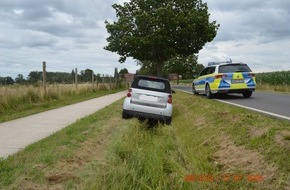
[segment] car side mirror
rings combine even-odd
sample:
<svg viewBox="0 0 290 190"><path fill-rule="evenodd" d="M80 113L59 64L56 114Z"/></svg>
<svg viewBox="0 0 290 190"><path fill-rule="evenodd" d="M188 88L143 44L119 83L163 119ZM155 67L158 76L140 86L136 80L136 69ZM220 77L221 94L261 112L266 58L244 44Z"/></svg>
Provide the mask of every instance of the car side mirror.
<svg viewBox="0 0 290 190"><path fill-rule="evenodd" d="M173 89L172 91L172 94L176 93Z"/></svg>

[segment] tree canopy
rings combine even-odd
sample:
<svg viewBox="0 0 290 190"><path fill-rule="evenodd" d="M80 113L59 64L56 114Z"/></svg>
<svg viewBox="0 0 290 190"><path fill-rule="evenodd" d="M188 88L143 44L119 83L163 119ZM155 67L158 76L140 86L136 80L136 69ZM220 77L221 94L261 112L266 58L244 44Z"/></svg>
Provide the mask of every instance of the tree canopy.
<svg viewBox="0 0 290 190"><path fill-rule="evenodd" d="M158 76L160 76L165 62L178 56L185 57L198 53L206 43L212 41L216 35L217 30L219 26L215 21L209 23L209 16L207 4L202 2L202 0L131 0L130 2L126 2L122 5L114 3L113 8L115 9L118 20L111 23L105 21L107 30L110 36L107 38L108 44L105 49L119 54L121 63L125 61L127 57L131 57L142 62L146 61L156 63Z"/></svg>
<svg viewBox="0 0 290 190"><path fill-rule="evenodd" d="M165 67L165 71L168 73L176 73L183 76L183 78L193 78L194 73L196 68L197 62L197 56L193 55L192 56L184 57L177 57L166 62ZM178 79L178 81L177 84L179 81Z"/></svg>
<svg viewBox="0 0 290 190"><path fill-rule="evenodd" d="M125 78L125 74L129 73L127 69L128 68L124 68L119 71L119 75L123 80Z"/></svg>

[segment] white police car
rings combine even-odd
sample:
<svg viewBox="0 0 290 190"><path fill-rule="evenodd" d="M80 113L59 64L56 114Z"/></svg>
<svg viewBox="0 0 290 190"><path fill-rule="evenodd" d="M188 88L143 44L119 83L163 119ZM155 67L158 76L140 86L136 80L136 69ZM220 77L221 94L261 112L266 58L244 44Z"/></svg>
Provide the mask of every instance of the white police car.
<svg viewBox="0 0 290 190"><path fill-rule="evenodd" d="M192 88L193 94L205 93L208 98L212 98L213 94L239 93L240 93L246 98L251 97L253 91L255 91L256 86L255 75L248 66L247 64L243 63L234 63L231 61L226 62L210 62L206 68L202 70L198 77L194 80L192 84Z"/></svg>

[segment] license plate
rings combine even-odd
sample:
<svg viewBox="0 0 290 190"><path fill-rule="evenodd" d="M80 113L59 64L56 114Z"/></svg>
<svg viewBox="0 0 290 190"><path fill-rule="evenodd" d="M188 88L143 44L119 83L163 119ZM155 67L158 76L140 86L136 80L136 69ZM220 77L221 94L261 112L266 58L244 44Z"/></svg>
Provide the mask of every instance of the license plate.
<svg viewBox="0 0 290 190"><path fill-rule="evenodd" d="M140 95L139 98L141 100L143 100L151 102L157 102L158 101L158 97L151 96L145 95Z"/></svg>
<svg viewBox="0 0 290 190"><path fill-rule="evenodd" d="M244 79L234 79L230 82L232 82L232 84L240 83L244 83Z"/></svg>

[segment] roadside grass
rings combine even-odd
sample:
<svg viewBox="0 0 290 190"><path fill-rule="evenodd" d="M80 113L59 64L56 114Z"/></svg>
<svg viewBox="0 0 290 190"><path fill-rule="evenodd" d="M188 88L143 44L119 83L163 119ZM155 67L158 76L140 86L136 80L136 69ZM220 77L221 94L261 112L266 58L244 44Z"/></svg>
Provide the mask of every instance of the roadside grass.
<svg viewBox="0 0 290 190"><path fill-rule="evenodd" d="M47 93L45 94L42 87L34 86L26 86L22 85L10 86L6 86L0 87L0 122L2 122L30 115L59 107L102 96L126 89L126 87L124 86L117 87L113 84L103 84L95 85L93 89L92 84L79 84L76 90L75 85L71 84L54 84L52 85L48 85L47 89Z"/></svg>
<svg viewBox="0 0 290 190"><path fill-rule="evenodd" d="M0 189L123 189L281 189L289 187L290 165L289 161L290 153L290 126L289 122L275 119L239 108L206 99L201 96L195 96L177 91L173 98L174 104L173 122L171 126L159 124L153 127L145 122L140 122L136 119L121 120L122 99L96 113L29 147L5 160L0 161Z"/></svg>
<svg viewBox="0 0 290 190"><path fill-rule="evenodd" d="M290 86L286 84L278 85L264 84L258 83L257 86L257 90L260 91L276 92L280 92L288 94L290 94Z"/></svg>

